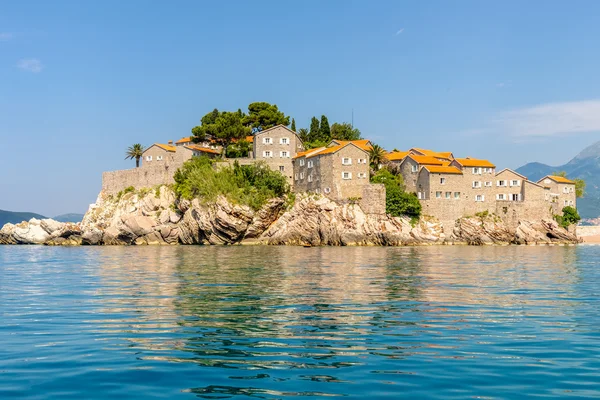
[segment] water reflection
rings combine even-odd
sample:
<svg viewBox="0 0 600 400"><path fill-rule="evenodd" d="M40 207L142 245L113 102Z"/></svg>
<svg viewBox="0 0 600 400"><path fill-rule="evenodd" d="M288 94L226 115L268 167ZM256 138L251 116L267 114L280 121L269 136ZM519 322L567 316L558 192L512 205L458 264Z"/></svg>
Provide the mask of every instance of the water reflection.
<svg viewBox="0 0 600 400"><path fill-rule="evenodd" d="M590 397L590 383L600 381L596 327L600 322L597 293L599 249L576 247L429 247L395 248L197 247L108 247L87 249L44 249L42 253L0 253L5 277L16 276L25 283L24 292L47 297L49 279L61 306L36 309L35 313L77 310L77 318L67 312L63 318L74 321L78 337L94 338L80 353L101 358L94 370L119 373L120 381L130 379L142 397L151 397L158 388L168 387L179 395L205 398L321 396L391 397L409 393L411 397L432 397L432 387L442 398L497 397L512 393L512 388L526 388L539 395L560 397L567 393ZM28 314L12 303L14 289L0 282L0 312L16 325ZM71 343L60 334L37 352L53 357L52 343ZM32 265L43 262L53 265L53 276L45 269L23 266L23 259ZM137 387L142 376L147 390ZM121 398L133 393L113 392ZM86 380L93 387L96 379Z"/></svg>

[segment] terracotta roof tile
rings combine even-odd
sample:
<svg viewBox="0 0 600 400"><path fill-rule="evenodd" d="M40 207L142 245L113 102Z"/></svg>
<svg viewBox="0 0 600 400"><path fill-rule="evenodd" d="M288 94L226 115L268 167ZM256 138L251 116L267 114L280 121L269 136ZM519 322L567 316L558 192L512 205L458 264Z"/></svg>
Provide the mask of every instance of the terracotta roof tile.
<svg viewBox="0 0 600 400"><path fill-rule="evenodd" d="M482 167L495 168L496 166L487 160L480 159L464 158L456 158L455 161L457 161L461 166L466 167Z"/></svg>
<svg viewBox="0 0 600 400"><path fill-rule="evenodd" d="M176 144L189 143L192 141L192 137L186 137L182 138L180 140L176 141Z"/></svg>
<svg viewBox="0 0 600 400"><path fill-rule="evenodd" d="M538 181L538 183L547 178L553 180L558 183L575 184L575 182L571 180L561 176L547 176Z"/></svg>
<svg viewBox="0 0 600 400"><path fill-rule="evenodd" d="M386 158L390 161L399 161L405 158L409 153L408 151L394 151L396 152L391 152L386 154Z"/></svg>
<svg viewBox="0 0 600 400"><path fill-rule="evenodd" d="M366 139L357 140L351 141L346 141L333 139L332 142L335 142L342 146L351 143L355 144L358 147L362 149L367 151L371 149L372 147L370 143L370 140Z"/></svg>
<svg viewBox="0 0 600 400"><path fill-rule="evenodd" d="M431 165L427 165L423 167L426 169L431 173L448 174L464 174L458 168L450 166L441 166Z"/></svg>
<svg viewBox="0 0 600 400"><path fill-rule="evenodd" d="M419 164L424 165L437 165L441 166L445 163L434 157L430 156L424 156L412 154L407 155Z"/></svg>
<svg viewBox="0 0 600 400"><path fill-rule="evenodd" d="M164 150L171 152L176 152L176 147L172 145L164 144L160 144L157 143L153 144L163 149Z"/></svg>
<svg viewBox="0 0 600 400"><path fill-rule="evenodd" d="M220 151L208 148L203 147L196 145L188 145L186 147L195 151L206 152L206 153L217 154L221 154Z"/></svg>

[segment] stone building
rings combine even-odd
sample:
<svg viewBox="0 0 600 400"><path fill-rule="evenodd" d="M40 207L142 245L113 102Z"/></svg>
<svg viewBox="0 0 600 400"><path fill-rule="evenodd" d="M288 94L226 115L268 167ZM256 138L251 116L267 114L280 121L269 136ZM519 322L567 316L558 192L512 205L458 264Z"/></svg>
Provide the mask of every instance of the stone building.
<svg viewBox="0 0 600 400"><path fill-rule="evenodd" d="M254 135L253 142L253 150L249 157L257 161L263 161L267 163L272 170L279 171L287 178L289 183L293 185L293 171L292 158L300 152L304 150L304 146L297 133L282 125L277 126L258 132Z"/></svg>
<svg viewBox="0 0 600 400"><path fill-rule="evenodd" d="M557 209L561 209L564 207L569 206L576 207L576 197L575 182L566 178L559 176L552 176L548 175L538 181L538 183L548 189L548 197L551 203L553 203Z"/></svg>
<svg viewBox="0 0 600 400"><path fill-rule="evenodd" d="M295 192L306 192L321 193L333 199L342 200L362 197L364 186L369 185L369 155L367 151L352 142L348 142L344 144L314 149L298 153L293 160L293 172L294 176L293 187Z"/></svg>

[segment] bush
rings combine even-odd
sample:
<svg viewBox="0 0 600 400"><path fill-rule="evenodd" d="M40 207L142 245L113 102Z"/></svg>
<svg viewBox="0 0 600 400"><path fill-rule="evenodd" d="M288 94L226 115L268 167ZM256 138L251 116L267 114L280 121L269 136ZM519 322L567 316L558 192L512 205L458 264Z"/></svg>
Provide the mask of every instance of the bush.
<svg viewBox="0 0 600 400"><path fill-rule="evenodd" d="M218 170L214 168L212 160L205 157L197 157L186 162L181 168L177 170L174 176L175 183L174 188L178 196L188 199L197 198L204 202L214 201L221 194L233 203L247 205L256 210L261 208L270 198L285 196L289 191L289 186L285 177L278 172L272 170L264 163L257 163L246 166L240 166L237 162L232 166L224 167Z"/></svg>
<svg viewBox="0 0 600 400"><path fill-rule="evenodd" d="M582 219L575 208L570 206L567 206L562 209L563 215L555 215L554 217L557 222L561 226L566 229L571 225L576 224Z"/></svg>
<svg viewBox="0 0 600 400"><path fill-rule="evenodd" d="M386 213L396 217L401 216L407 216L417 220L421 214L421 204L415 194L405 192L404 187L404 183L401 175L395 175L385 168L381 168L371 179L371 183L381 183L385 185L386 191Z"/></svg>

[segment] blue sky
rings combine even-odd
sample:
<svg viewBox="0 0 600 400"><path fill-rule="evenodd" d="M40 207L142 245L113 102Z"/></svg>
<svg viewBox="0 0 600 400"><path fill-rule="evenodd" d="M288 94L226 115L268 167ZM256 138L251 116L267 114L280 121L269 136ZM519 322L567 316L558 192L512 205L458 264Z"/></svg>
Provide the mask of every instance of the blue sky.
<svg viewBox="0 0 600 400"><path fill-rule="evenodd" d="M69 212L84 212L98 195L102 171L133 167L133 162L123 160L126 147L138 141L146 145L186 136L203 115L214 108L233 110L258 100L274 103L296 119L298 128L308 126L311 116L326 114L330 122L349 121L354 108L354 123L366 137L388 148L420 147L491 159L500 167L515 168L532 160L556 165L566 162L585 146L600 140L600 54L598 49L600 1L407 2L397 1L179 1L175 2L121 1L20 1L0 4L0 147L3 159L0 171L0 209L38 212L49 216Z"/></svg>

